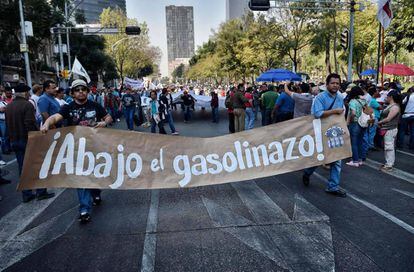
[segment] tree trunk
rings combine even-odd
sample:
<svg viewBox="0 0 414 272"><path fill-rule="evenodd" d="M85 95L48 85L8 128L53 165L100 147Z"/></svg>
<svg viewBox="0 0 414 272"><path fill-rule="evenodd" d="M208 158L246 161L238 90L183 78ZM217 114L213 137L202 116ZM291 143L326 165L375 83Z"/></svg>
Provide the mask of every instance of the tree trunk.
<svg viewBox="0 0 414 272"><path fill-rule="evenodd" d="M297 55L298 49L295 48L294 50L293 63L293 72L296 73L297 67L297 63L298 63L297 59Z"/></svg>
<svg viewBox="0 0 414 272"><path fill-rule="evenodd" d="M326 70L327 74L331 74L332 70L331 68L330 57L330 39L329 36L326 40L325 51L325 60Z"/></svg>
<svg viewBox="0 0 414 272"><path fill-rule="evenodd" d="M335 13L333 17L334 29L334 40L333 51L334 57L335 73L338 73L338 67L337 52L336 47L337 49L337 36L338 38L337 31L336 15Z"/></svg>

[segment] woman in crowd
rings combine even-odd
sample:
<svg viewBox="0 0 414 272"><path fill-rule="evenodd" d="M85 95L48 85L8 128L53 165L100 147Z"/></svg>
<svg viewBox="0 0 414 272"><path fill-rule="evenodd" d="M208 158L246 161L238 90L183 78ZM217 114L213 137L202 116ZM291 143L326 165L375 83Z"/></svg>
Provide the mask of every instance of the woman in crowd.
<svg viewBox="0 0 414 272"><path fill-rule="evenodd" d="M149 107L151 119L151 133L156 133L156 126L158 126L160 135L161 134L166 134L166 132L164 128L164 120L166 119L167 111L166 113L166 109L162 104L161 105L157 99L157 91L154 90L150 92L150 95L151 99Z"/></svg>
<svg viewBox="0 0 414 272"><path fill-rule="evenodd" d="M392 171L395 160L395 141L398 131L398 125L400 117L401 111L401 96L398 91L392 89L387 95L386 101L388 105L381 114L381 119L378 123L378 125L381 129L380 134L384 136L384 147L385 159L386 163L382 166L380 170L386 172Z"/></svg>
<svg viewBox="0 0 414 272"><path fill-rule="evenodd" d="M363 107L367 105L367 102L361 97L365 95L363 91L360 87L356 86L351 89L351 90L348 96L349 105L349 109L347 118L347 122L350 133L351 138L352 154L352 160L346 164L353 167L358 167L362 165L362 161L364 156L363 151L363 140L365 129L359 125L358 120L362 113Z"/></svg>

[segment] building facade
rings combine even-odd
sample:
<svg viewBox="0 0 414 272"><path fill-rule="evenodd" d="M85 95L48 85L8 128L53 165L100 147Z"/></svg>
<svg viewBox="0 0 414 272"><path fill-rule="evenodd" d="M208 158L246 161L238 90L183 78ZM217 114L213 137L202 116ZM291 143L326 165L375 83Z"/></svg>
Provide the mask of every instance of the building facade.
<svg viewBox="0 0 414 272"><path fill-rule="evenodd" d="M226 21L233 20L231 19L241 18L245 13L248 8L248 6L249 0L226 0Z"/></svg>
<svg viewBox="0 0 414 272"><path fill-rule="evenodd" d="M168 74L170 75L177 66L181 63L188 64L188 60L194 55L195 48L194 33L194 14L193 7L189 6L172 6L166 6L167 41L168 55Z"/></svg>
<svg viewBox="0 0 414 272"><path fill-rule="evenodd" d="M104 9L109 7L114 8L118 7L126 13L126 0L85 0L83 1L82 1L78 8L84 11L86 22L88 24L98 23L100 19L100 15Z"/></svg>

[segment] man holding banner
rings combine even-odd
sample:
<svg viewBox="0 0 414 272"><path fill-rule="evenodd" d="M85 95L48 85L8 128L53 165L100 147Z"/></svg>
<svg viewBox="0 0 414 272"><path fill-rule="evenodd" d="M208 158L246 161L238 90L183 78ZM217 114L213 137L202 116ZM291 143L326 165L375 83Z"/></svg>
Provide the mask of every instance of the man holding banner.
<svg viewBox="0 0 414 272"><path fill-rule="evenodd" d="M105 127L113 121L111 117L102 106L92 101L88 100L89 89L85 81L78 79L73 82L71 88L71 94L74 98L74 101L67 105L65 105L61 108L60 112L49 117L41 128L41 132L45 133L55 124L63 120L67 120L67 126L87 126L97 128ZM92 205L99 205L101 201L100 190L98 189L77 189L80 206L79 209L80 214L78 219L82 223L88 223L91 219L90 214Z"/></svg>
<svg viewBox="0 0 414 272"><path fill-rule="evenodd" d="M338 92L340 88L341 79L339 75L334 73L327 76L326 83L327 91L320 93L315 99L312 106L312 114L317 118L324 118L328 117L332 115L342 115L344 111L344 103L343 98ZM341 160L334 162L330 164L330 175L329 182L328 186L325 191L330 194L342 197L346 197L346 192L339 188L341 169ZM309 186L310 181L310 177L316 169L318 167L314 167L305 169L303 177L303 182L305 186ZM333 136L335 136L336 132L332 131Z"/></svg>

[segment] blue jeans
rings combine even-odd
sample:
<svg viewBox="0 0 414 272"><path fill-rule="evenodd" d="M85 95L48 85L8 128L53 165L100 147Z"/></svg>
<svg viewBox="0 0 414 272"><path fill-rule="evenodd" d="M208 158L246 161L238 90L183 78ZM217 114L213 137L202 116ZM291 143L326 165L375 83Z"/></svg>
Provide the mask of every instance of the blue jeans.
<svg viewBox="0 0 414 272"><path fill-rule="evenodd" d="M272 117L271 116L273 109L267 109L266 108L264 117L265 122L264 123L265 125L269 125L273 123Z"/></svg>
<svg viewBox="0 0 414 272"><path fill-rule="evenodd" d="M168 123L172 133L175 133L176 131L174 124L173 118L171 110L169 110L167 115L166 116L167 121L168 119Z"/></svg>
<svg viewBox="0 0 414 272"><path fill-rule="evenodd" d="M353 162L358 162L362 160L363 158L363 140L365 129L360 126L357 122L353 122L348 125L349 130L351 139L352 154L352 158Z"/></svg>
<svg viewBox="0 0 414 272"><path fill-rule="evenodd" d="M77 189L77 191L79 202L79 212L82 213L86 213L84 212L90 213L92 208L92 202L94 197L100 197L101 190L97 189Z"/></svg>
<svg viewBox="0 0 414 272"><path fill-rule="evenodd" d="M340 183L341 169L341 160L333 162L330 165L330 176L328 180L328 185L326 189L326 191L331 191L329 192L337 191ZM317 168L318 167L312 167L304 170L304 172L305 176L310 177Z"/></svg>
<svg viewBox="0 0 414 272"><path fill-rule="evenodd" d="M1 149L3 153L5 153L9 152L11 148L10 145L7 129L5 120L0 120L0 124L1 142Z"/></svg>
<svg viewBox="0 0 414 272"><path fill-rule="evenodd" d="M135 106L131 106L133 107L127 107L124 109L124 113L128 129L131 130L135 129L134 128L134 123L133 119L135 111Z"/></svg>
<svg viewBox="0 0 414 272"><path fill-rule="evenodd" d="M153 120L155 119L151 119L151 133L156 133L156 128L158 125L159 131L159 133L162 134L166 134L166 132L164 128L164 121L162 121L162 120L158 122L158 124Z"/></svg>
<svg viewBox="0 0 414 272"><path fill-rule="evenodd" d="M191 106L188 106L184 105L184 119L185 121L189 121L191 118Z"/></svg>
<svg viewBox="0 0 414 272"><path fill-rule="evenodd" d="M26 146L27 145L27 141L20 140L18 141L11 142L11 147L15 154L18 165L19 177L20 177L22 172L24 159ZM33 194L32 190L22 190L22 193L23 199L26 199L32 196L33 196ZM47 190L45 189L37 189L36 191L36 195L38 196L47 192Z"/></svg>
<svg viewBox="0 0 414 272"><path fill-rule="evenodd" d="M254 125L255 118L254 115L253 109L251 107L247 107L245 111L245 130L253 129Z"/></svg>
<svg viewBox="0 0 414 272"><path fill-rule="evenodd" d="M414 149L414 117L410 117L408 118L401 118L401 122L399 126L398 133L397 145L403 147L404 147L405 136L406 134L407 128L408 126L409 134L409 147L410 149Z"/></svg>
<svg viewBox="0 0 414 272"><path fill-rule="evenodd" d="M266 111L265 109L261 109L261 122L262 126L265 126L266 124Z"/></svg>
<svg viewBox="0 0 414 272"><path fill-rule="evenodd" d="M256 121L257 119L258 113L260 110L259 105L255 105L254 108L254 117Z"/></svg>
<svg viewBox="0 0 414 272"><path fill-rule="evenodd" d="M212 121L216 123L220 122L219 121L218 108L219 107L213 107L212 110L212 119L213 119Z"/></svg>
<svg viewBox="0 0 414 272"><path fill-rule="evenodd" d="M369 149L372 148L374 148L374 139L376 134L377 126L378 125L374 124L365 129L365 131L363 137L363 150L362 159L365 160Z"/></svg>

